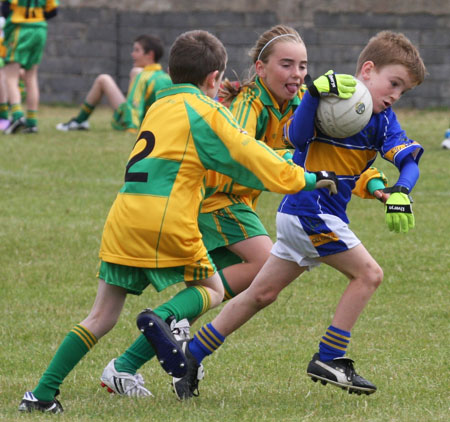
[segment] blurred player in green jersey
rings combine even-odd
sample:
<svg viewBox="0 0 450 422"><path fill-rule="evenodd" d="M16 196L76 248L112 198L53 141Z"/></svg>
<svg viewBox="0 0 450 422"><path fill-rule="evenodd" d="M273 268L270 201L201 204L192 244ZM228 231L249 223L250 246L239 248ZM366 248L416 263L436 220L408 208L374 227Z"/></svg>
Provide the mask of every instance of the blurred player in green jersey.
<svg viewBox="0 0 450 422"><path fill-rule="evenodd" d="M37 113L39 102L38 67L42 59L47 37L47 20L56 16L60 0L38 0L31 2L27 0L4 0L2 4L2 13L6 20L6 24L4 29L6 50L4 73L7 90L7 98L10 104L11 120L10 125L4 130L4 134L25 133L37 133ZM24 72L23 76L27 94L26 99L27 113L25 117L21 103L21 92L19 86L21 68Z"/></svg>
<svg viewBox="0 0 450 422"><path fill-rule="evenodd" d="M172 84L169 75L163 71L159 63L164 51L162 42L158 37L151 35L140 35L135 39L131 55L133 59L133 67L130 73L130 81L126 99L112 77L107 74L101 74L97 76L81 107L78 115L66 123L60 123L55 127L61 131L88 130L90 125L88 120L95 108L104 96L107 98L109 105L113 108L114 112L112 123L113 128L117 130L123 130L136 133L149 107L154 103L157 91Z"/></svg>

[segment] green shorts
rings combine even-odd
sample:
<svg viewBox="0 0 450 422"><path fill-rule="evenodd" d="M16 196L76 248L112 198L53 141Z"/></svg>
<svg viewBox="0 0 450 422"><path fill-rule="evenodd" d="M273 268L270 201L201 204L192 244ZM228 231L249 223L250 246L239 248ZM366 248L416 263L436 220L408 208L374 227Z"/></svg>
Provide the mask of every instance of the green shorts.
<svg viewBox="0 0 450 422"><path fill-rule="evenodd" d="M199 227L203 237L202 239L211 257L219 270L231 265L242 262L242 259L225 247L253 237L268 234L257 214L248 206L240 203L239 203L208 213L201 213L198 219Z"/></svg>
<svg viewBox="0 0 450 422"><path fill-rule="evenodd" d="M146 268L132 267L100 261L100 268L97 276L108 284L114 285L125 288L129 294L141 295L145 288L150 284L159 292L174 284L182 282L193 282L203 280L210 277L216 272L216 268L211 258L207 255L195 263L184 266L165 268Z"/></svg>
<svg viewBox="0 0 450 422"><path fill-rule="evenodd" d="M47 26L23 25L18 24L13 26L11 31L6 34L5 41L4 43L7 49L6 53L5 62L8 63L13 62L18 63L26 70L30 69L41 62L47 38Z"/></svg>
<svg viewBox="0 0 450 422"><path fill-rule="evenodd" d="M132 109L129 103L125 102L120 104L114 112L113 117L111 124L113 129L121 131L132 129L137 129L133 122Z"/></svg>

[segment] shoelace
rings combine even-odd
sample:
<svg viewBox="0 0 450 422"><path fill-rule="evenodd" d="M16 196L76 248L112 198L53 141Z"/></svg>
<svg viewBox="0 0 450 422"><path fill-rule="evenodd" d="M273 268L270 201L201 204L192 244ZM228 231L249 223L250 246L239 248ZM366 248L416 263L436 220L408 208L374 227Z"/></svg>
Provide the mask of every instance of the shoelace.
<svg viewBox="0 0 450 422"><path fill-rule="evenodd" d="M139 390L139 389L143 388L144 383L145 383L143 378L141 374L137 374L133 376L133 382L130 382L128 387L124 390L124 393L127 394L127 393L135 388Z"/></svg>
<svg viewBox="0 0 450 422"><path fill-rule="evenodd" d="M190 337L190 327L189 323L187 319L183 319L179 321L173 320L171 323L170 328L173 334L178 337L177 340L182 340L189 339Z"/></svg>

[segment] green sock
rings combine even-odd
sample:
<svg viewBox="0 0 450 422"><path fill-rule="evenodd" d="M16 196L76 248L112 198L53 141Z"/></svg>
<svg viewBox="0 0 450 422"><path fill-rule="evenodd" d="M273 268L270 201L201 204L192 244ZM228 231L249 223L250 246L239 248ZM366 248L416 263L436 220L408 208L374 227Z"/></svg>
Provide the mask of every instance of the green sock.
<svg viewBox="0 0 450 422"><path fill-rule="evenodd" d="M209 309L210 305L209 293L201 286L195 286L184 289L167 302L155 309L154 312L164 320L173 314L178 321L184 318L190 320L194 319ZM139 368L155 356L155 351L142 333L133 344L120 356L115 360L115 369L120 372L126 372L134 375Z"/></svg>
<svg viewBox="0 0 450 422"><path fill-rule="evenodd" d="M29 127L37 126L37 110L27 110L26 121L26 125Z"/></svg>
<svg viewBox="0 0 450 422"><path fill-rule="evenodd" d="M82 105L78 115L75 119L78 123L88 120L95 108L95 105L92 105L86 102L85 101Z"/></svg>
<svg viewBox="0 0 450 422"><path fill-rule="evenodd" d="M90 350L97 342L96 336L80 325L76 325L67 335L59 347L48 367L42 376L37 386L32 392L39 400L46 401L52 401L57 391L65 378L76 365Z"/></svg>
<svg viewBox="0 0 450 422"><path fill-rule="evenodd" d="M8 103L0 103L0 119L8 119L9 106Z"/></svg>
<svg viewBox="0 0 450 422"><path fill-rule="evenodd" d="M15 121L24 116L24 114L20 103L16 104L11 104L11 112L13 120L14 121Z"/></svg>

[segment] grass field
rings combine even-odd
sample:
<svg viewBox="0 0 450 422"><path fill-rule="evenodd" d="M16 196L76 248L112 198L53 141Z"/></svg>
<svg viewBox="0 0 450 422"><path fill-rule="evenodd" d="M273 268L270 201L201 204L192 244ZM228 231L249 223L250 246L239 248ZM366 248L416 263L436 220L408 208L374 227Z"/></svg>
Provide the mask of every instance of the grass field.
<svg viewBox="0 0 450 422"><path fill-rule="evenodd" d="M384 281L353 330L349 356L356 359L356 369L377 385L378 391L372 396L349 395L340 389L312 383L305 373L306 367L332 317L336 303L346 285L346 278L323 266L305 275L282 292L278 300L230 337L220 351L205 360L206 376L200 384L200 397L188 402L178 403L170 389L169 378L154 361L140 370L155 398L136 400L109 395L99 386L99 378L105 365L124 350L138 334L134 318L143 308L160 304L176 292L176 287L159 294L148 290L140 297L129 296L119 323L80 363L63 384L60 398L66 412L59 418L68 421L238 422L257 421L435 422L450 420L449 329L449 268L450 151L439 149L443 135L450 122L450 110L432 111L399 111L399 118L410 137L420 142L427 149L421 161L421 177L413 193L416 228L406 235L390 233L385 225L383 206L377 201L354 199L349 208L351 226L384 269ZM110 110L100 108L91 119L92 131L85 133L59 133L54 128L56 123L67 120L76 113L76 108L42 107L40 111L40 134L34 135L0 136L0 421L48 420L51 416L18 414L17 407L24 392L33 388L67 332L87 315L96 293L97 252L106 215L122 182L126 162L134 140L134 136L112 131L109 126ZM274 214L281 196L264 193L259 205L259 213L270 233L274 235ZM377 164L395 183L397 171L392 165L380 159ZM216 309L203 316L199 323L210 321L216 313Z"/></svg>

